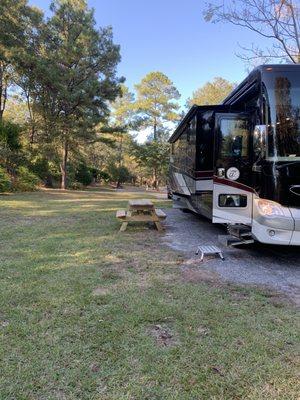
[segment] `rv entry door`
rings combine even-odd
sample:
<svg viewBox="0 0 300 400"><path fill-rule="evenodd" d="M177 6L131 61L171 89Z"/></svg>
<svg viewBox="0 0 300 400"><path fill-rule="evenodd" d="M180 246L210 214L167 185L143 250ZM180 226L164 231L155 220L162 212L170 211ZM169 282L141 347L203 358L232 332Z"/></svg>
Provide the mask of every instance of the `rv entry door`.
<svg viewBox="0 0 300 400"><path fill-rule="evenodd" d="M215 123L215 155L213 189L213 223L238 223L250 225L252 221L252 211L253 191L251 187L250 143L250 128L249 115L242 113L224 113L220 114L216 114Z"/></svg>

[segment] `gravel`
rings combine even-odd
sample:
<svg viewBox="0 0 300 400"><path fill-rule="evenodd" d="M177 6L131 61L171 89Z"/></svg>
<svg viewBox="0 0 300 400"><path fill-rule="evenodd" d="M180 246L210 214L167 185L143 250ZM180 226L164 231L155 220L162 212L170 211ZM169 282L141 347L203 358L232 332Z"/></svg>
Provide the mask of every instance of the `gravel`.
<svg viewBox="0 0 300 400"><path fill-rule="evenodd" d="M260 285L267 287L278 292L282 292L298 305L300 305L300 247L266 245L258 243L243 246L238 248L224 246L219 240L219 235L227 235L224 226L213 224L208 220L199 216L189 213L185 213L176 209L167 209L166 231L163 242L172 248L182 252L187 260L193 260L197 259L195 252L198 245L208 245L212 244L218 246L222 251L226 261L222 261L218 256L205 256L202 263L199 262L199 266L215 272L224 280L243 284Z"/></svg>

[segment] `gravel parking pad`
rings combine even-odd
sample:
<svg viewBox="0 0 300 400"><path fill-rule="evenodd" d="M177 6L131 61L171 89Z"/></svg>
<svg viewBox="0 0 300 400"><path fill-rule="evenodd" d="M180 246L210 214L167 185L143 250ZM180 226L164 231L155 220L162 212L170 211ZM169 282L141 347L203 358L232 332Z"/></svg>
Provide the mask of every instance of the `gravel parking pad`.
<svg viewBox="0 0 300 400"><path fill-rule="evenodd" d="M219 242L219 235L226 235L226 230L224 226L212 224L209 220L190 213L185 213L176 209L167 209L166 231L164 238L164 243L173 248L182 252L189 261L199 266L218 273L221 278L227 281L246 284L267 286L269 288L285 294L298 305L300 305L300 247L281 246L267 245L256 243L237 248L230 247L226 247ZM222 261L219 257L207 256L198 264L196 260L200 258L194 255L198 245L215 244L222 250L226 261Z"/></svg>

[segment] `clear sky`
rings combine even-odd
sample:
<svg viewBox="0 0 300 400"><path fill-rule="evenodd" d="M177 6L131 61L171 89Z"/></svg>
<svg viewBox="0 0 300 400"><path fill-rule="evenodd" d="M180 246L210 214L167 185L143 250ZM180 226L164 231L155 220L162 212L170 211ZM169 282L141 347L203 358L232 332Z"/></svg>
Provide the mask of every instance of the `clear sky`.
<svg viewBox="0 0 300 400"><path fill-rule="evenodd" d="M244 63L236 57L235 53L240 51L238 44L249 45L258 38L255 34L230 25L208 23L204 21L202 12L206 2L199 0L89 0L87 4L95 9L95 18L99 26L112 25L114 33L114 41L121 46L122 61L119 66L119 74L126 77L126 83L133 91L134 84L139 82L148 72L156 70L165 73L175 84L182 96L181 101L182 106L195 89L217 76L221 76L231 81L240 82L247 73ZM50 0L30 0L30 4L35 5L46 11L50 3Z"/></svg>

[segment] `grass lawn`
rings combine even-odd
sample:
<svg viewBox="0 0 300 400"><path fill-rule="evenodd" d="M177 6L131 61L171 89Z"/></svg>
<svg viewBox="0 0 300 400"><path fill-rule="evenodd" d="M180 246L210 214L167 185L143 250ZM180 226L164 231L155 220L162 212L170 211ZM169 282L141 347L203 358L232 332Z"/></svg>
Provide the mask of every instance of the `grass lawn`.
<svg viewBox="0 0 300 400"><path fill-rule="evenodd" d="M114 217L117 209L125 206L130 197L141 197L141 193L129 194L106 191L72 192L49 191L1 196L0 269L1 288L0 297L0 400L96 399L100 400L151 399L183 400L264 399L299 400L299 313L292 307L265 291L223 284L202 278L194 265L192 273L182 273L182 256L161 244L161 234L142 225L131 227L123 234L118 233L119 223ZM170 207L170 202L160 200L160 207Z"/></svg>

